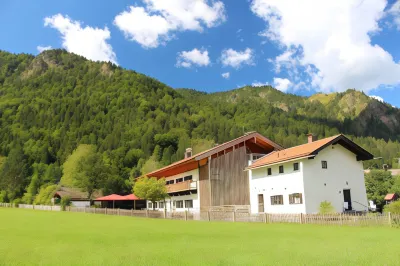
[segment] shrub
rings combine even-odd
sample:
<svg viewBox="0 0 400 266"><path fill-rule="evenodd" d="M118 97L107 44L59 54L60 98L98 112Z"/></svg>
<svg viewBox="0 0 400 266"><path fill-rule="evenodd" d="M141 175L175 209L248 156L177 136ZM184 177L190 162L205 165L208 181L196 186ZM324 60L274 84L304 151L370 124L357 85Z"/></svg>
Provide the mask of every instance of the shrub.
<svg viewBox="0 0 400 266"><path fill-rule="evenodd" d="M14 207L18 207L19 204L23 203L22 199L21 198L17 198L16 200L15 198L13 202L12 203L16 206Z"/></svg>
<svg viewBox="0 0 400 266"><path fill-rule="evenodd" d="M324 201L320 203L319 212L321 214L325 214L334 213L335 211L335 210L331 203L327 201Z"/></svg>
<svg viewBox="0 0 400 266"><path fill-rule="evenodd" d="M384 212L387 213L389 212L393 214L400 214L400 201L396 201L394 202L393 202L384 206Z"/></svg>
<svg viewBox="0 0 400 266"><path fill-rule="evenodd" d="M40 204L44 205L48 205L51 204L51 200L58 188L58 186L56 185L45 185L41 187L39 192L34 201L35 206L36 205L40 205Z"/></svg>
<svg viewBox="0 0 400 266"><path fill-rule="evenodd" d="M68 196L64 196L66 197L62 197L60 203L62 211L65 211L67 206L70 206L71 204L71 198Z"/></svg>

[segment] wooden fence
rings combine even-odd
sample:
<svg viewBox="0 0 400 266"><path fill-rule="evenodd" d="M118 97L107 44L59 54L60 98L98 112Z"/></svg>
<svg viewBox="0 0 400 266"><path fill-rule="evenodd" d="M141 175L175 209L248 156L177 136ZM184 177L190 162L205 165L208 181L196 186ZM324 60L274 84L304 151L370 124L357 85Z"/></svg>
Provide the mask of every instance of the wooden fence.
<svg viewBox="0 0 400 266"><path fill-rule="evenodd" d="M251 222L266 223L270 224L275 223L287 223L310 224L337 226L400 226L400 215L394 215L389 213L383 214L329 214L325 215L319 214L272 214L262 213L252 214L248 212L238 211L192 211L172 212L148 210L131 210L117 209L99 208L77 207L67 207L65 211L96 214L124 216L162 219L185 220L212 221L239 222ZM61 211L61 206L32 205L19 204L18 208L53 211ZM0 207L18 207L9 203L0 203Z"/></svg>

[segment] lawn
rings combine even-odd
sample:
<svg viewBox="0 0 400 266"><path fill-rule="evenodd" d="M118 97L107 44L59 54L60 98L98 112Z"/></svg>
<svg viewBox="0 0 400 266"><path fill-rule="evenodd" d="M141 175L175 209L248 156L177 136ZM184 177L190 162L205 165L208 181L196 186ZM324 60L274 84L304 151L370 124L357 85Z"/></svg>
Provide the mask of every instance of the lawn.
<svg viewBox="0 0 400 266"><path fill-rule="evenodd" d="M399 245L400 230L392 228L328 227L314 225L237 223L217 222L180 221L99 215L81 213L55 212L0 208L0 265L210 265L399 265L400 258Z"/></svg>

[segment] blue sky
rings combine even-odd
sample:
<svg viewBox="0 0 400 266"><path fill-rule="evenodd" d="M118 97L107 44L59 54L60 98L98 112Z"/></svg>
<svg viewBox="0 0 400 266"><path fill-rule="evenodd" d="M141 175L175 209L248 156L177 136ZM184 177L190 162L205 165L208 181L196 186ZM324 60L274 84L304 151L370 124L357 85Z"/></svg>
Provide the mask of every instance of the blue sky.
<svg viewBox="0 0 400 266"><path fill-rule="evenodd" d="M327 1L305 0L298 1L284 0L214 0L196 0L76 1L32 1L6 0L0 2L0 30L3 36L0 40L0 49L12 52L38 54L40 50L51 48L62 48L94 60L110 60L125 68L135 70L155 78L175 88L190 88L210 92L233 89L245 85L269 84L285 92L306 95L318 92L328 93L353 88L365 91L368 95L377 96L395 106L400 107L400 51L398 47L400 40L400 3L382 0L347 0Z"/></svg>

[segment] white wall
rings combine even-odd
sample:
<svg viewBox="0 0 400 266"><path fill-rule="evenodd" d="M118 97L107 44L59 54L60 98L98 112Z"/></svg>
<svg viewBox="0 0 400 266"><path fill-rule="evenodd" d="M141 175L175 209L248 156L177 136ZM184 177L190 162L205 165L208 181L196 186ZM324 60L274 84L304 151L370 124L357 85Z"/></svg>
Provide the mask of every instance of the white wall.
<svg viewBox="0 0 400 266"><path fill-rule="evenodd" d="M356 155L340 145L328 146L323 150L312 160L307 159L303 160L304 170L304 176L306 211L308 213L317 213L321 202L325 200L331 202L337 212L342 212L344 200L343 195L343 189L350 189L353 210L364 211L368 209L368 205L364 180L364 174L362 161L356 161ZM328 169L322 169L321 161L327 161L328 165ZM362 204L355 203L356 201Z"/></svg>
<svg viewBox="0 0 400 266"><path fill-rule="evenodd" d="M253 170L249 170L250 186L250 195L251 213L258 213L258 194L264 194L264 212L269 213L305 213L304 195L302 174L303 170L303 164L299 162L299 170L294 172L293 167L294 162L283 163L284 169L284 173L279 175L279 165L269 166ZM289 204L289 195L294 193L303 193L303 204ZM283 195L283 205L271 205L271 201L270 197L275 195ZM272 168L272 175L268 176L267 171L268 168Z"/></svg>
<svg viewBox="0 0 400 266"><path fill-rule="evenodd" d="M90 201L71 201L71 206L76 207L90 207Z"/></svg>

